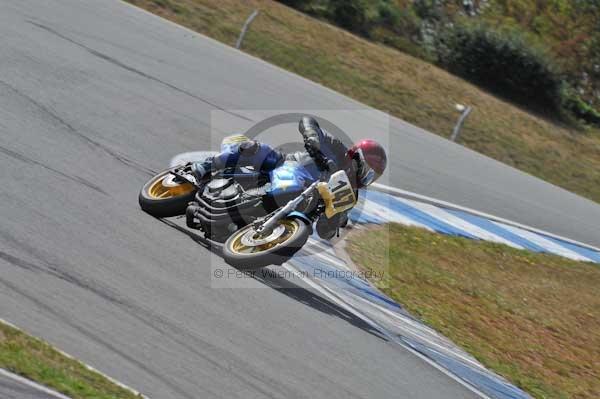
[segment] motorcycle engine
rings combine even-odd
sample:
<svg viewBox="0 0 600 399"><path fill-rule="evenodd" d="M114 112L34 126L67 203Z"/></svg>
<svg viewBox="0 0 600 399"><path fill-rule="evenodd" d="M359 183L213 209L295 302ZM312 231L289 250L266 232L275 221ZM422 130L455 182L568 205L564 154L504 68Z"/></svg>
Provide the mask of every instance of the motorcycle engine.
<svg viewBox="0 0 600 399"><path fill-rule="evenodd" d="M222 204L233 201L239 198L243 192L241 186L232 179L215 179L206 184L202 194L202 197L208 201L213 202L218 202Z"/></svg>
<svg viewBox="0 0 600 399"><path fill-rule="evenodd" d="M187 227L202 229L206 237L214 241L223 242L232 232L258 218L267 214L261 204L261 198L267 188L262 187L246 190L232 178L218 178L210 181L196 195L195 201L189 205L186 214Z"/></svg>

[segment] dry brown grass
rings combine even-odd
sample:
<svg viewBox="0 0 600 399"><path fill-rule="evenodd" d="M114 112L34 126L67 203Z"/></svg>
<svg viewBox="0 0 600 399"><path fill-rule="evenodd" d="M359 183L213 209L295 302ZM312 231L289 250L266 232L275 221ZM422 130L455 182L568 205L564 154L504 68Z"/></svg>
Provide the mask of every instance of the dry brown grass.
<svg viewBox="0 0 600 399"><path fill-rule="evenodd" d="M389 248L389 264L385 279L376 283L382 290L423 320L472 354L485 365L494 370L538 398L584 398L595 399L600 397L600 297L597 292L600 285L600 266L568 260L557 256L532 253L513 249L507 246L440 235L421 229L392 225L386 227L353 233L347 247L352 258L361 267L380 271L385 251L372 252L371 248Z"/></svg>
<svg viewBox="0 0 600 399"><path fill-rule="evenodd" d="M448 137L458 116L452 107L456 103L470 104L475 109L466 124L462 134L462 143L475 150L579 194L600 202L600 130L580 131L531 114L470 84L428 63L384 46L372 43L270 0L128 0L132 3L233 46L245 18L256 8L262 12L253 23L244 43L245 51L313 80L358 100L443 136Z"/></svg>

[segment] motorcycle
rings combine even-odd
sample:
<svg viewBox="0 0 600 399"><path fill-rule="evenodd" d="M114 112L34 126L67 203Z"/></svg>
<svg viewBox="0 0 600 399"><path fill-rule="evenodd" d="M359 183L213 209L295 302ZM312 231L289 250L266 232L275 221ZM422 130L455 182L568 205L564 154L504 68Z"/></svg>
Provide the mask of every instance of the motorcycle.
<svg viewBox="0 0 600 399"><path fill-rule="evenodd" d="M324 172L303 165L295 161L286 160L282 165L269 172L258 171L246 166L236 166L213 172L208 178L197 182L189 161L165 170L150 179L142 188L139 195L139 203L142 209L153 216L162 217L185 215L187 227L202 231L208 242L222 244L222 256L227 263L240 269L251 270L274 264L279 265L288 260L305 245L313 230L313 226L320 217L330 219L356 205L356 197L347 174L342 170L332 173ZM248 138L232 135L223 141L222 147Z"/></svg>

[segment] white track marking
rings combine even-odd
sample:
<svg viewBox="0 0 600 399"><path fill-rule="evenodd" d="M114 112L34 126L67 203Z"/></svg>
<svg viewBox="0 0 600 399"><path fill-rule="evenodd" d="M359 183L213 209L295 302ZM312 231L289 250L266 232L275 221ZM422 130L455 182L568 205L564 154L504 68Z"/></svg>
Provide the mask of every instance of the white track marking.
<svg viewBox="0 0 600 399"><path fill-rule="evenodd" d="M346 270L350 270L343 260L340 259L336 256L328 253L323 252L319 253L310 252L304 247L296 256L296 257L300 255L312 257L316 256L322 259L324 263L330 264L336 267ZM313 245L312 240L309 245Z"/></svg>
<svg viewBox="0 0 600 399"><path fill-rule="evenodd" d="M433 340L425 337L423 332L430 334L441 341L449 341L444 337L440 336L436 331L426 326L411 319L411 318L394 312L366 299L349 292L348 294L367 305L372 307L388 316L392 317L402 324L399 328L406 330L417 336L419 340L437 348L441 352L451 352L452 355L473 366L479 369L488 371L483 366L473 359L459 353L453 351L449 348L439 344Z"/></svg>
<svg viewBox="0 0 600 399"><path fill-rule="evenodd" d="M405 203L433 217L483 240L500 243L519 249L524 249L523 247L478 226L472 224L440 208L433 205L418 202L410 200L397 198L397 200Z"/></svg>
<svg viewBox="0 0 600 399"><path fill-rule="evenodd" d="M147 396L128 386L124 384L105 374L91 366L75 358L69 354L59 349L48 343L47 343L50 347L58 352L64 356L75 361L79 363L89 370L94 372L100 375L113 383L118 386L126 390L143 399L149 399ZM19 327L1 318L0 317L0 322L13 328L25 334L30 335L25 331ZM37 340L38 338L33 337Z"/></svg>
<svg viewBox="0 0 600 399"><path fill-rule="evenodd" d="M431 228L406 216L387 207L378 204L370 200L366 199L361 203L362 207L361 211L368 215L372 215L385 221L396 222L404 225L418 227L433 231Z"/></svg>
<svg viewBox="0 0 600 399"><path fill-rule="evenodd" d="M594 261L569 249L541 236L541 235L519 228L492 221L495 224L502 228L506 229L515 234L545 249L549 252L571 259L580 261L595 262Z"/></svg>
<svg viewBox="0 0 600 399"><path fill-rule="evenodd" d="M284 264L283 267L298 277L311 287L340 307L354 315L384 335L391 341L401 346L450 378L484 399L491 399L491 398L470 384L439 365L429 358L403 343L393 336L384 328L340 299L333 291L322 285L318 284L302 274L297 272L293 267L288 264Z"/></svg>
<svg viewBox="0 0 600 399"><path fill-rule="evenodd" d="M310 255L313 256L317 256L317 257L322 259L324 263L326 263L334 266L341 269L345 270L350 271L349 267L340 259L336 257L329 254L323 253L314 253Z"/></svg>
<svg viewBox="0 0 600 399"><path fill-rule="evenodd" d="M485 230L443 210L443 208L457 210L488 219L493 222L499 222L501 227L513 227L530 232L547 236L595 251L600 252L599 248L518 223L468 208L419 194L374 182L372 186L376 190L392 193L396 196L396 200L400 200L418 208L435 217L485 240L501 243L523 250L521 246ZM364 213L385 220L399 223L410 226L420 227L432 231L429 227L382 205L379 205L365 198L362 203ZM193 151L179 154L172 158L170 166L185 162L203 159L208 155L215 153L210 151ZM568 258L592 261L565 248L566 253L576 254Z"/></svg>
<svg viewBox="0 0 600 399"><path fill-rule="evenodd" d="M393 195L445 208L460 211L484 218L489 220L516 227L532 232L544 235L573 244L579 246L595 251L600 252L600 248L548 232L489 214L465 207L412 192L381 184L377 183L373 183L371 186L376 190L391 193L393 193Z"/></svg>
<svg viewBox="0 0 600 399"><path fill-rule="evenodd" d="M319 239L311 237L309 238L311 245L319 247L322 250L330 255L335 256L335 250L333 246L328 245Z"/></svg>
<svg viewBox="0 0 600 399"><path fill-rule="evenodd" d="M0 375L10 379L19 383L30 387L47 394L58 399L70 399L70 398L62 394L52 390L48 388L33 381L12 373L4 369L0 368Z"/></svg>

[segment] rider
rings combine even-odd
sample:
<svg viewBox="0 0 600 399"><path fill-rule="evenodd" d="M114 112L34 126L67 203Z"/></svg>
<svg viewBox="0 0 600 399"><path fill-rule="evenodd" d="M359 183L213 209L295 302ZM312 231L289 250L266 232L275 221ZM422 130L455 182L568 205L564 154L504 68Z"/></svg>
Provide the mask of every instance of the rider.
<svg viewBox="0 0 600 399"><path fill-rule="evenodd" d="M318 122L312 117L305 116L300 119L298 128L303 137L305 151L285 154L272 148L268 145L242 136L234 136L234 141L229 143L222 152L201 162L192 163L192 171L199 182L213 171L236 166L252 167L258 171L269 172L279 166L285 161L295 161L306 167L313 165L321 172L332 173L344 169L357 195L359 188L363 188L369 185L382 175L386 167L387 161L386 153L382 146L373 140L362 140L354 144L351 148L347 148L340 140L320 128ZM344 227L347 221L347 211L330 218L320 217L316 224L317 231L322 238L332 238L338 227Z"/></svg>

